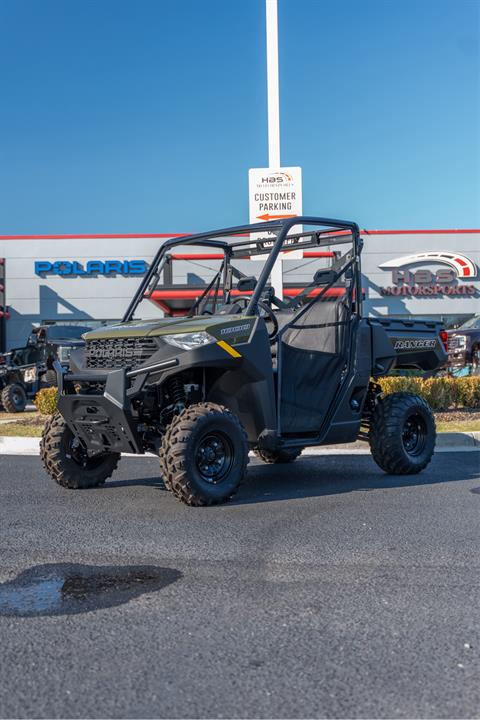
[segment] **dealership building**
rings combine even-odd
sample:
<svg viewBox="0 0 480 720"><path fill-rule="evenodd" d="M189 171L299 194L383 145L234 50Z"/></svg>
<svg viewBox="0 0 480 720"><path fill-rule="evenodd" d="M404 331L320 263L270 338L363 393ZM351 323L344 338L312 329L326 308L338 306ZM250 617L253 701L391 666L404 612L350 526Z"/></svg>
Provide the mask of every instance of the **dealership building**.
<svg viewBox="0 0 480 720"><path fill-rule="evenodd" d="M34 323L53 322L94 326L99 323L120 320L136 288L161 243L173 234L119 234L113 235L0 236L0 255L4 289L0 312L2 350L23 345ZM371 316L430 317L441 319L450 327L480 312L480 230L460 229L456 230L363 230L364 246L362 261L365 313ZM207 258L194 259L194 249L175 248L176 262L171 264L170 282L184 288L201 288L213 274L215 263ZM307 283L311 281L312 267L302 268L298 261L283 260L284 279ZM169 306L168 290L160 286L155 301L149 304L148 315L161 315Z"/></svg>

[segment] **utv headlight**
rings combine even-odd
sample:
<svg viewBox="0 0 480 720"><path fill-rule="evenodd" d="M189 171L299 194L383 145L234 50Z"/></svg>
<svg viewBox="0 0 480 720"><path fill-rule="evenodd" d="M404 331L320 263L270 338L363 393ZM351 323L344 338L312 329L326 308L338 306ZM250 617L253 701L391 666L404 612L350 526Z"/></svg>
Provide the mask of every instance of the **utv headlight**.
<svg viewBox="0 0 480 720"><path fill-rule="evenodd" d="M193 349L216 342L216 339L207 332L201 331L202 332L197 332L162 336L162 339L169 344L185 350Z"/></svg>

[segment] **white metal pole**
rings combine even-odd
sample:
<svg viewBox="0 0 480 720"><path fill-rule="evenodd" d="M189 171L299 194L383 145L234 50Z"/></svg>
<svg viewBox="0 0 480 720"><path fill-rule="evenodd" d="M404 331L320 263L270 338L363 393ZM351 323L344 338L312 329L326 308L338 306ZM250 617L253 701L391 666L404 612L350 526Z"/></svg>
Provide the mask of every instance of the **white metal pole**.
<svg viewBox="0 0 480 720"><path fill-rule="evenodd" d="M278 60L278 23L277 0L266 0L266 35L267 57L267 86L268 108L268 136L269 158L269 168L273 170L277 170L281 167L280 154L280 126L279 103L279 83Z"/></svg>
<svg viewBox="0 0 480 720"><path fill-rule="evenodd" d="M266 16L267 77L268 121L268 138L269 170L279 171L281 166L280 153L280 127L279 94L278 47L278 23L277 0L265 0ZM277 297L283 300L283 263L280 255L271 271L271 281Z"/></svg>

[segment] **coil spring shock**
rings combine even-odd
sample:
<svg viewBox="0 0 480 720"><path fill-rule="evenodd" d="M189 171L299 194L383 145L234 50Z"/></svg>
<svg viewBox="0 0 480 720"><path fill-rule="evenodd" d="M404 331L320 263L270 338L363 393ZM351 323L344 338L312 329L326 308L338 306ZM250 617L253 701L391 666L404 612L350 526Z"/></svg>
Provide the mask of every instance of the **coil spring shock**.
<svg viewBox="0 0 480 720"><path fill-rule="evenodd" d="M170 396L172 403L176 406L180 406L184 407L186 401L184 389L184 386L180 378L177 376L168 380L168 392Z"/></svg>

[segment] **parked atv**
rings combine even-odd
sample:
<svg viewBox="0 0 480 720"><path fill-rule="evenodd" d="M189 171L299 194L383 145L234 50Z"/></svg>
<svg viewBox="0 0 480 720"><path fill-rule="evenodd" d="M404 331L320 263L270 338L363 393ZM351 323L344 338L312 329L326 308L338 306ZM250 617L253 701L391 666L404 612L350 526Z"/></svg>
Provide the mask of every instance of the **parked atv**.
<svg viewBox="0 0 480 720"><path fill-rule="evenodd" d="M14 349L3 355L3 361L0 367L0 408L10 413L23 412L29 399L33 399L40 388L57 385L57 374L53 367L53 363L58 360L63 367L67 367L69 357L72 349L80 347L84 344L81 335L91 329L85 326L59 325L52 324L35 327L28 339L26 346Z"/></svg>
<svg viewBox="0 0 480 720"><path fill-rule="evenodd" d="M122 452L141 454L152 450L158 453L164 485L181 501L196 506L225 502L236 492L246 472L249 448L265 463L291 463L306 446L351 442L360 437L369 441L374 461L388 474L415 474L426 468L435 446L435 425L431 410L421 398L405 392L384 396L372 380L396 368L436 369L446 361L446 354L439 336L439 322L363 317L360 257L362 245L358 226L352 222L309 217L296 218L217 231L164 242L152 263L120 324L87 333L85 347L71 353L70 370L64 373L58 363L59 410L46 425L41 444L41 457L48 474L66 488L98 487L114 472ZM135 320L144 298L153 298L169 251L175 244L213 248L221 255L220 267L193 304L187 317ZM324 266L317 268L303 291L287 301L277 297L268 280L279 253L323 248ZM239 270L245 258L263 258L258 279ZM300 234L291 230L302 225Z"/></svg>

